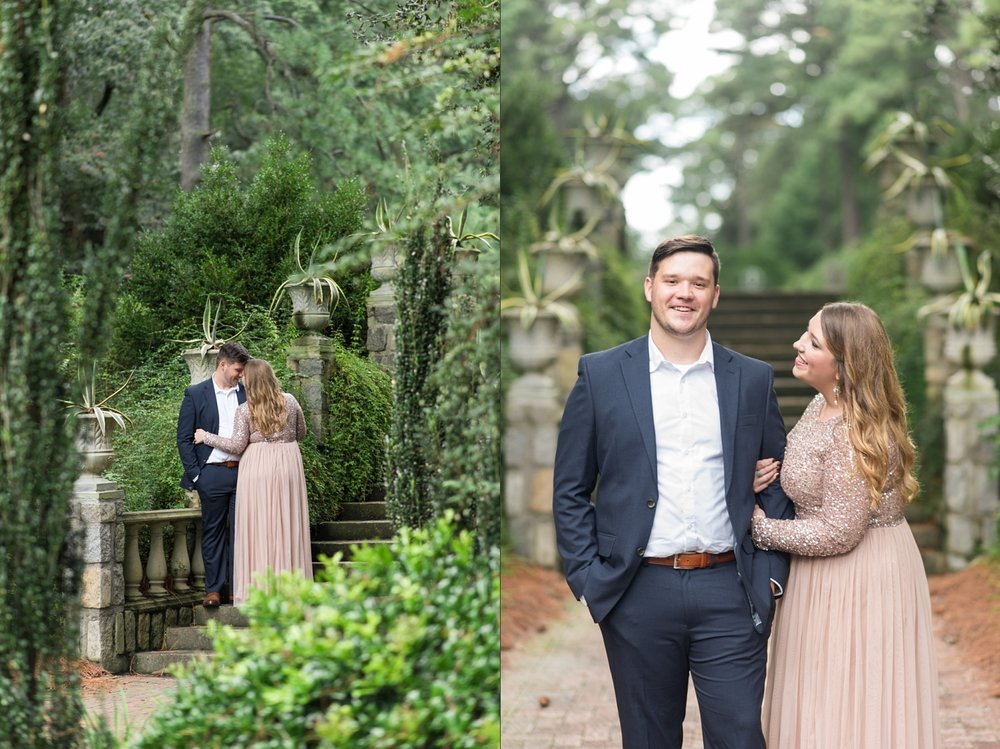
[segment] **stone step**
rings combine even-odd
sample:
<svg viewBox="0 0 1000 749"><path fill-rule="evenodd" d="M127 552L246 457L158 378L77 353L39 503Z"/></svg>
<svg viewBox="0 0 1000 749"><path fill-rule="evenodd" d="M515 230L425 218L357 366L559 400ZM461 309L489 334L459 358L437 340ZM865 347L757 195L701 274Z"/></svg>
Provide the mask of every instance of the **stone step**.
<svg viewBox="0 0 1000 749"><path fill-rule="evenodd" d="M175 651L206 650L213 650L212 640L208 634L206 624L182 627L167 627L164 633L163 649Z"/></svg>
<svg viewBox="0 0 1000 749"><path fill-rule="evenodd" d="M361 502L346 502L341 507L338 521L383 520L387 518L386 503L383 501L365 501Z"/></svg>
<svg viewBox="0 0 1000 749"><path fill-rule="evenodd" d="M359 539L387 539L392 537L394 533L393 523L388 520L339 520L323 523L310 527L312 541L333 541L338 540L355 541Z"/></svg>
<svg viewBox="0 0 1000 749"><path fill-rule="evenodd" d="M249 623L245 615L232 605L225 605L212 609L206 609L204 606L198 605L194 607L194 621L196 625L204 625L213 620L218 621L222 624L238 627L246 627Z"/></svg>
<svg viewBox="0 0 1000 749"><path fill-rule="evenodd" d="M164 675L168 666L187 663L195 659L209 659L213 656L212 652L196 649L190 650L168 650L137 652L133 658L131 668L132 672L140 674L159 675Z"/></svg>
<svg viewBox="0 0 1000 749"><path fill-rule="evenodd" d="M351 546L359 544L386 544L390 543L390 539L384 538L376 539L350 540L324 540L312 542L312 553L314 561L314 570L320 555L332 556L338 552L343 552L343 561L348 561L352 558Z"/></svg>

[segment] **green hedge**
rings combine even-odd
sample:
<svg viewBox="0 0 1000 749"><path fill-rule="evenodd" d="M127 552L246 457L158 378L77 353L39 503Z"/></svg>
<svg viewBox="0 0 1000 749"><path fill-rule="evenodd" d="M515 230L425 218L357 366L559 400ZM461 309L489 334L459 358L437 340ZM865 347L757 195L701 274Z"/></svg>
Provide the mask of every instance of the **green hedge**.
<svg viewBox="0 0 1000 749"><path fill-rule="evenodd" d="M467 749L499 746L499 559L496 553L487 560L474 552L474 539L468 531L457 532L451 514L419 530L402 529L392 546L376 545L357 548L351 568L327 562L327 581L315 584L293 576L282 577L279 593L252 591L243 610L250 621L247 629L218 628L214 630L215 658L179 669L179 685L173 702L152 718L135 746L142 748L235 747L350 747L354 749Z"/></svg>

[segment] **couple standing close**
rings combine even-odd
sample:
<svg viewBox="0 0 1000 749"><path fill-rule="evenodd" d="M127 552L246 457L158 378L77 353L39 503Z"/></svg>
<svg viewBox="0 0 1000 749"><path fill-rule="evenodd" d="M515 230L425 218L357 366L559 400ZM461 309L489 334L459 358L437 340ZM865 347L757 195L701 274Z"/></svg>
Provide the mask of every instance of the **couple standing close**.
<svg viewBox="0 0 1000 749"><path fill-rule="evenodd" d="M221 347L213 377L185 389L177 426L177 444L184 470L181 487L197 490L201 501L203 534L202 544L206 575L205 607L214 608L223 603L243 603L249 588L263 583L253 577L259 573L298 570L312 580L309 517L303 463L298 443L306 435L305 420L301 408L293 395L283 392L268 362L250 357L244 346L230 341Z"/></svg>
<svg viewBox="0 0 1000 749"><path fill-rule="evenodd" d="M570 588L601 627L615 691L625 749L670 749L681 746L689 675L698 696L705 749L921 749L940 746L936 667L927 579L902 509L918 490L912 474L915 452L907 431L905 404L886 331L873 311L861 304L831 302L816 313L795 345L794 375L819 391L787 439L773 386L773 368L713 343L706 324L719 299L719 257L708 239L688 235L664 241L655 249L644 286L651 311L650 334L610 350L584 356L564 411L555 459L554 512L558 544ZM775 622L770 669L766 669L772 618Z"/></svg>

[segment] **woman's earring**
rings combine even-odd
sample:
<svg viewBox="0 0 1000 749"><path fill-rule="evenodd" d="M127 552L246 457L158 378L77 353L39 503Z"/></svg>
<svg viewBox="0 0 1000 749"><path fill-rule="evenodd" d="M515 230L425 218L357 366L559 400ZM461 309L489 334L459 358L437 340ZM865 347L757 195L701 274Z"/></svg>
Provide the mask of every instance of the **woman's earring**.
<svg viewBox="0 0 1000 749"><path fill-rule="evenodd" d="M834 406L839 405L839 397L841 393L841 389L838 381L835 385L833 390L834 402Z"/></svg>

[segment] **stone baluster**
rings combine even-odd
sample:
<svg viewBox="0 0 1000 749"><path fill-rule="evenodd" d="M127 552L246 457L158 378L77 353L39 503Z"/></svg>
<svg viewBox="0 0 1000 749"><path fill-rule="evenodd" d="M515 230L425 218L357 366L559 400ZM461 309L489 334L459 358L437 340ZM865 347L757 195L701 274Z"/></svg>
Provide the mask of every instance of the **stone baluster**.
<svg viewBox="0 0 1000 749"><path fill-rule="evenodd" d="M143 567L139 551L138 536L141 523L125 523L126 543L124 565L125 601L136 601L142 598L140 590L143 577Z"/></svg>
<svg viewBox="0 0 1000 749"><path fill-rule="evenodd" d="M191 572L191 564L188 551L187 536L188 521L184 518L173 521L173 548L170 567L174 592L185 592L191 589L188 583L188 577Z"/></svg>
<svg viewBox="0 0 1000 749"><path fill-rule="evenodd" d="M202 541L203 529L200 521L195 523L195 540L192 561L193 585L196 590L205 591L205 569L202 551Z"/></svg>
<svg viewBox="0 0 1000 749"><path fill-rule="evenodd" d="M146 575L149 584L147 594L151 596L163 596L167 594L165 585L167 573L167 567L163 541L163 528L166 521L161 520L150 523L150 545L149 556L146 566Z"/></svg>

